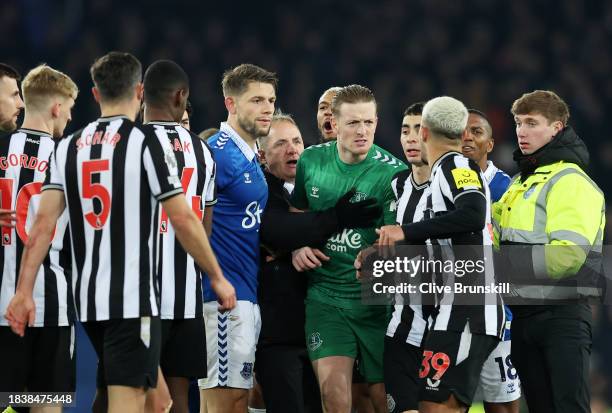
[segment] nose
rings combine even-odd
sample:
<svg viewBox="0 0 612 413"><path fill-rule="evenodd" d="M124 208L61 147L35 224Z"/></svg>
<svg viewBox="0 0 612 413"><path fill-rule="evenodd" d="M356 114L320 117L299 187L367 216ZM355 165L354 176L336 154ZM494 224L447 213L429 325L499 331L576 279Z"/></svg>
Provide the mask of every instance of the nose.
<svg viewBox="0 0 612 413"><path fill-rule="evenodd" d="M525 136L525 130L523 125L517 125L516 128L516 133L518 137L522 137Z"/></svg>
<svg viewBox="0 0 612 413"><path fill-rule="evenodd" d="M274 113L275 107L275 103L273 102L267 101L267 104L265 105L264 112L266 114L270 114Z"/></svg>
<svg viewBox="0 0 612 413"><path fill-rule="evenodd" d="M24 107L24 103L20 95L18 93L17 98L17 108L19 109L23 109Z"/></svg>
<svg viewBox="0 0 612 413"><path fill-rule="evenodd" d="M407 142L411 143L415 143L417 142L418 134L414 132L412 132L407 135Z"/></svg>

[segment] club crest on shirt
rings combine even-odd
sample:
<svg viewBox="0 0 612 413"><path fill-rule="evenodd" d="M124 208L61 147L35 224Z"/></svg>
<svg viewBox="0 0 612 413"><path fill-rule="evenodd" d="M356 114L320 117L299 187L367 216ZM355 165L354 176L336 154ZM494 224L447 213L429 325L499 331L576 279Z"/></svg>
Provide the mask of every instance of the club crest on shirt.
<svg viewBox="0 0 612 413"><path fill-rule="evenodd" d="M240 373L241 376L246 380L250 379L252 377L253 369L253 363L249 362L243 362L243 367Z"/></svg>
<svg viewBox="0 0 612 413"><path fill-rule="evenodd" d="M317 350L322 345L323 341L320 336L320 332L316 332L311 334L308 341L308 345L310 350L313 351Z"/></svg>

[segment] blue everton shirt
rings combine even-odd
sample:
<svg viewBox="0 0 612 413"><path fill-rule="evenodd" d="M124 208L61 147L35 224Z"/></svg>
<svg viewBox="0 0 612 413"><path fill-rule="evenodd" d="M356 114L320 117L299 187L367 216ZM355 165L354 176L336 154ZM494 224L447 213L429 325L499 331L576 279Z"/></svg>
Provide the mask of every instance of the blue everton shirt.
<svg viewBox="0 0 612 413"><path fill-rule="evenodd" d="M238 299L257 303L257 278L259 262L259 229L262 215L266 205L268 193L267 184L256 155L255 148L250 147L228 123L222 123L219 132L208 140L216 162L216 171L217 203L214 208L211 245L225 276L235 289ZM208 277L204 277L204 302L217 300L217 296L211 288Z"/></svg>
<svg viewBox="0 0 612 413"><path fill-rule="evenodd" d="M489 160L487 163L487 168L483 173L489 187L491 196L491 201L495 202L499 200L505 192L510 184L511 179L508 175L498 168ZM506 315L506 326L504 333L503 341L507 341L511 339L510 328L512 318L512 314L508 306L504 306Z"/></svg>

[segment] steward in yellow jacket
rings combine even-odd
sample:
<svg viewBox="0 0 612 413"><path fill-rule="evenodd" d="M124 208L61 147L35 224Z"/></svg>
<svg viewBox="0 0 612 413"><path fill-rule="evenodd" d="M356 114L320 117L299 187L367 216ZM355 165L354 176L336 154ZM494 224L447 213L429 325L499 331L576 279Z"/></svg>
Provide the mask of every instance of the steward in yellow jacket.
<svg viewBox="0 0 612 413"><path fill-rule="evenodd" d="M511 307L514 317L511 329L512 343L512 360L518 372L530 412L590 412L589 375L589 361L591 349L591 311L586 299L604 296L602 242L605 219L605 200L602 192L585 172L589 158L587 147L568 124L569 110L564 101L551 91L533 91L516 100L512 107L519 147L513 156L521 170L504 195L492 208L495 242L502 250L496 262L496 273L504 272L508 281L512 282L514 296Z"/></svg>

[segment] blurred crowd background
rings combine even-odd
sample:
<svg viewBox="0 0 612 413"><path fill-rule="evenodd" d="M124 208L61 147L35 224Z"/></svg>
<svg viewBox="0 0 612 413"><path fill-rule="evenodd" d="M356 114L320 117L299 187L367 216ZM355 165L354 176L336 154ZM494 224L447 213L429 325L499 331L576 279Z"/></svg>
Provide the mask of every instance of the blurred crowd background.
<svg viewBox="0 0 612 413"><path fill-rule="evenodd" d="M103 0L2 0L0 7L1 60L15 66L23 74L42 61L71 75L81 90L67 132L73 131L99 114L90 91L89 67L95 58L111 50L130 51L146 65L159 58L173 59L183 66L191 77L192 127L196 133L227 119L219 81L225 69L247 61L279 73L278 107L294 115L308 144L318 141L315 116L319 95L328 87L357 83L371 87L379 103L379 123L375 142L400 156L399 134L403 109L411 103L443 94L461 99L466 105L484 111L492 121L496 143L493 159L500 167L514 173L512 151L516 148L513 120L509 111L512 102L523 93L536 89L552 89L568 102L571 112L570 123L587 144L591 154L591 175L609 197L612 193L612 129L609 124L612 101L612 1L541 0L520 1L456 0L316 0L287 2L154 0L147 1ZM612 306L597 308L594 335L593 379L594 413L612 404ZM612 214L608 214L607 241L612 235Z"/></svg>

